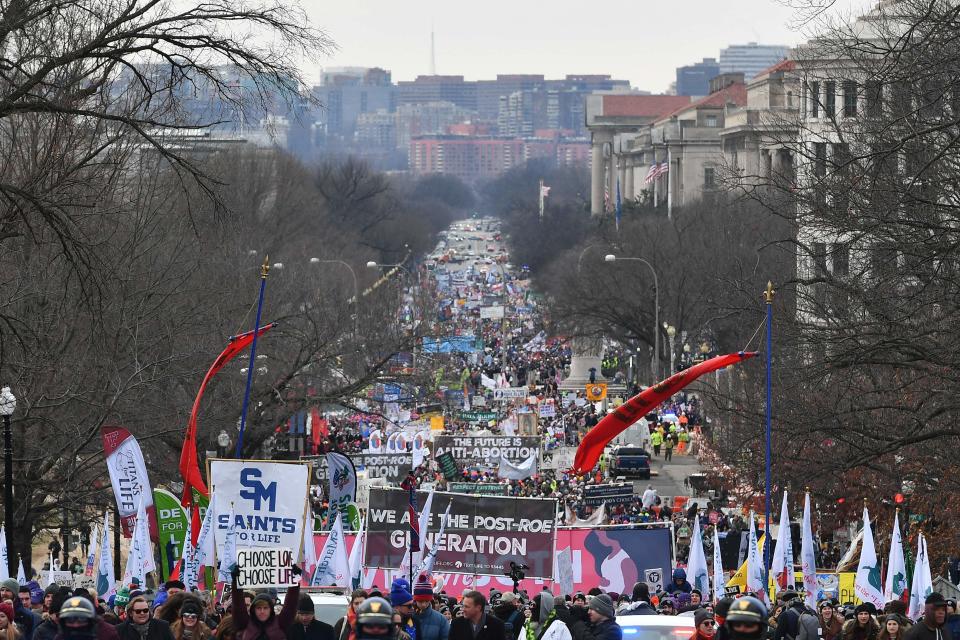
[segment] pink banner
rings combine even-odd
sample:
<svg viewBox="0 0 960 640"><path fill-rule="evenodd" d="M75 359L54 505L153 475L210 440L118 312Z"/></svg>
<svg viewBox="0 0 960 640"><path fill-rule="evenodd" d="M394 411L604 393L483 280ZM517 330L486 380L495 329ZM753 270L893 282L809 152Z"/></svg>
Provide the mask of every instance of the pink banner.
<svg viewBox="0 0 960 640"><path fill-rule="evenodd" d="M671 549L670 530L666 528L648 528L628 529L602 528L598 529L559 529L556 535L556 552L569 547L571 552L574 590L585 592L597 586L607 592L623 593L631 590L636 581L650 582L652 591L670 575L671 567L670 555ZM512 589L513 582L505 576L475 576L463 574L437 574L437 581L448 595L460 597L464 591L475 589L487 594L492 589L503 591ZM364 585L377 586L381 591L388 590L394 573L399 578L400 572L364 567ZM546 588L559 594L559 585L551 580L525 579L518 585L532 595ZM318 555L326 539L326 534L314 534L314 542ZM352 548L355 534L347 534L348 549Z"/></svg>

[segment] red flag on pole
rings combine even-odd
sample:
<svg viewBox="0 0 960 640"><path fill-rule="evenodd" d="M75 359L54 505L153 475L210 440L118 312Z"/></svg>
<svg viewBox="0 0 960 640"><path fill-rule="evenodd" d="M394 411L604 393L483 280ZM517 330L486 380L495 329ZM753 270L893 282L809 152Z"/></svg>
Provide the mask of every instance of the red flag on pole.
<svg viewBox="0 0 960 640"><path fill-rule="evenodd" d="M197 417L201 399L210 380L232 359L253 342L254 332L250 331L229 338L229 343L213 363L204 377L193 405L181 453L179 469L184 482L184 488L181 503L184 507L194 506L193 491L205 497L210 497L198 465L196 436L197 426ZM271 323L259 328L256 333L259 337L277 324Z"/></svg>
<svg viewBox="0 0 960 640"><path fill-rule="evenodd" d="M702 375L756 356L758 352L739 352L737 353L717 356L675 374L635 396L604 418L586 434L576 452L573 470L578 475L589 473L597 463L605 447L611 440L653 409Z"/></svg>

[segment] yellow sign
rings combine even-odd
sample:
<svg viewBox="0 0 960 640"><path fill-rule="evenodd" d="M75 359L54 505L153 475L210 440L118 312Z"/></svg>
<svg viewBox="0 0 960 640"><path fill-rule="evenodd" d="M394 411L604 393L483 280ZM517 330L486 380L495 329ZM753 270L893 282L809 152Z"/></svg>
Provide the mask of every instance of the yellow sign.
<svg viewBox="0 0 960 640"><path fill-rule="evenodd" d="M586 385L586 396L589 401L600 401L607 397L607 387L606 383L594 383Z"/></svg>
<svg viewBox="0 0 960 640"><path fill-rule="evenodd" d="M430 427L431 431L443 431L445 423L443 416L434 416L430 418Z"/></svg>

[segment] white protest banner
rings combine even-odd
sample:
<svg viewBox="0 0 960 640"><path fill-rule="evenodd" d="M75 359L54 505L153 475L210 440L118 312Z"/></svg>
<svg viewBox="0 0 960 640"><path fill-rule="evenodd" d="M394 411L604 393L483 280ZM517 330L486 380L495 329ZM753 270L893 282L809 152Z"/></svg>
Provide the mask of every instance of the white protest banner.
<svg viewBox="0 0 960 640"><path fill-rule="evenodd" d="M236 532L236 548L274 548L299 549L301 545L309 483L310 465L297 462L280 462L253 460L216 460L209 461L211 495L216 494L218 503L222 505L231 504L234 511L233 522ZM221 508L217 514L215 533L218 558L223 556L224 544L232 517Z"/></svg>
<svg viewBox="0 0 960 640"><path fill-rule="evenodd" d="M152 493L142 452L136 440L125 428L103 426L101 432L105 457L115 496L123 534L127 539L132 536L137 517L137 512L142 496L146 502L145 507L150 523L149 530L151 537L155 538L157 534L156 517Z"/></svg>
<svg viewBox="0 0 960 640"><path fill-rule="evenodd" d="M40 571L41 579L45 587L55 584L73 589L74 585L73 573L69 571L53 571L51 576L51 571Z"/></svg>
<svg viewBox="0 0 960 640"><path fill-rule="evenodd" d="M272 548L261 548L241 549L237 550L237 566L239 573L236 586L240 589L257 589L290 587L299 583L299 578L292 572L293 556L289 548L276 547Z"/></svg>
<svg viewBox="0 0 960 640"><path fill-rule="evenodd" d="M88 576L84 574L73 574L73 586L76 588L81 588L90 591L97 589L96 579L92 576Z"/></svg>
<svg viewBox="0 0 960 640"><path fill-rule="evenodd" d="M493 398L497 401L505 401L515 399L525 399L529 393L528 389L525 387L508 387L493 390Z"/></svg>
<svg viewBox="0 0 960 640"><path fill-rule="evenodd" d="M574 582L571 547L565 547L556 555L556 567L555 569L556 581L560 588L560 595L573 595Z"/></svg>
<svg viewBox="0 0 960 640"><path fill-rule="evenodd" d="M489 306L480 308L480 319L500 319L504 318L504 306Z"/></svg>
<svg viewBox="0 0 960 640"><path fill-rule="evenodd" d="M540 417L556 417L556 408L555 404L551 403L545 403L540 405L539 409L539 413Z"/></svg>

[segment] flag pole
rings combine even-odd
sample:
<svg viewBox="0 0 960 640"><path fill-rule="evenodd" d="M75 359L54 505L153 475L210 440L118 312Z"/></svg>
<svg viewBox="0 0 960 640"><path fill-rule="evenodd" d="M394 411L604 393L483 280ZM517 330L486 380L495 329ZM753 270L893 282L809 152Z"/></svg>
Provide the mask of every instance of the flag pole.
<svg viewBox="0 0 960 640"><path fill-rule="evenodd" d="M542 177L539 181L539 218L542 223L544 216L544 196L543 191L544 183Z"/></svg>
<svg viewBox="0 0 960 640"><path fill-rule="evenodd" d="M269 270L269 256L265 256L260 273L260 285L257 312L253 332L245 392L242 406L240 427L235 452L235 458L240 459L242 455L243 439L253 376L255 364L257 341L257 334L260 326L266 281Z"/></svg>
<svg viewBox="0 0 960 640"><path fill-rule="evenodd" d="M775 293L771 282L769 280L764 295L766 306L766 399L765 432L766 447L765 456L765 534L768 542L764 546L764 579L765 585L769 585L770 557L770 525L771 491L771 417L772 410L771 389L772 357L771 353L772 343L772 304Z"/></svg>

